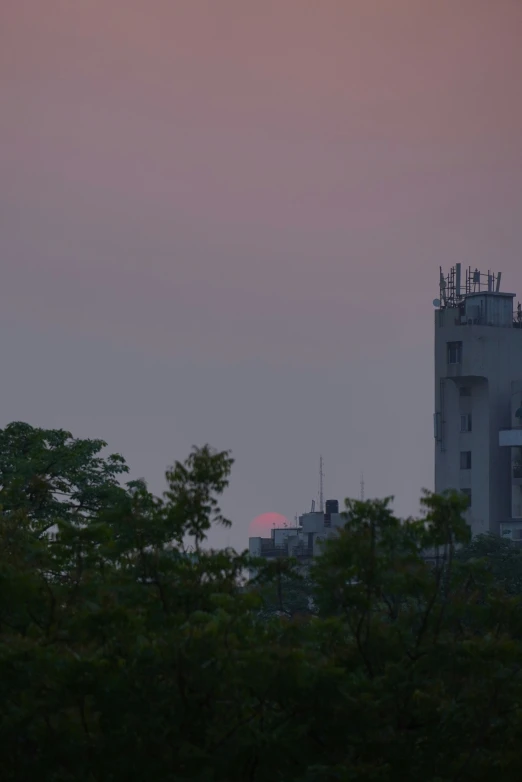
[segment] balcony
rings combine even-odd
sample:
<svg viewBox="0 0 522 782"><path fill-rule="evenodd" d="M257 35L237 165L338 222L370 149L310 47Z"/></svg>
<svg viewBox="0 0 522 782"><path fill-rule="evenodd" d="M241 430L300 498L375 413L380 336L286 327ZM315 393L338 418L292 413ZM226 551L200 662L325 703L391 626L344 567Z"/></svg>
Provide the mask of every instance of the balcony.
<svg viewBox="0 0 522 782"><path fill-rule="evenodd" d="M522 447L522 426L508 429L501 429L499 432L499 446L512 447Z"/></svg>

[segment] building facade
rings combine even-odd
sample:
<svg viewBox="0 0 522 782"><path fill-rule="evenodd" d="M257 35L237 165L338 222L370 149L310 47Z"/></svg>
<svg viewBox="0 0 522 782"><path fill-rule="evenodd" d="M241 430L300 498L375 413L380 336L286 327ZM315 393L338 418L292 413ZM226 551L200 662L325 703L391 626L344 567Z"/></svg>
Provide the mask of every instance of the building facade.
<svg viewBox="0 0 522 782"><path fill-rule="evenodd" d="M511 505L511 517L506 521L502 521L500 527L501 535L522 544L522 381L513 381L511 386L510 427L499 432L499 443L501 448L507 450L510 456L510 483Z"/></svg>
<svg viewBox="0 0 522 782"><path fill-rule="evenodd" d="M474 535L483 533L504 534L515 539L522 528L522 477L518 478L518 464L522 456L522 362L522 315L520 305L514 310L515 294L500 291L501 275L468 269L463 271L458 263L445 278L440 272L440 298L435 300L435 404L434 425L435 447L435 492L455 489L467 495L469 500L468 518Z"/></svg>

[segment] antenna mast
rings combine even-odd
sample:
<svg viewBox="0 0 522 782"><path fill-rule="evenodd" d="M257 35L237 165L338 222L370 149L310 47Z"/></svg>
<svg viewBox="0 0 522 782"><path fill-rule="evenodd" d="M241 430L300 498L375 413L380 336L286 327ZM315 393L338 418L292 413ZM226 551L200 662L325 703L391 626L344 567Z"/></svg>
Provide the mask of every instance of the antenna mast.
<svg viewBox="0 0 522 782"><path fill-rule="evenodd" d="M319 511L324 514L324 485L323 458L324 457L320 456L319 475Z"/></svg>
<svg viewBox="0 0 522 782"><path fill-rule="evenodd" d="M365 474L361 473L360 488L360 500L364 502L365 496L365 486L364 475Z"/></svg>

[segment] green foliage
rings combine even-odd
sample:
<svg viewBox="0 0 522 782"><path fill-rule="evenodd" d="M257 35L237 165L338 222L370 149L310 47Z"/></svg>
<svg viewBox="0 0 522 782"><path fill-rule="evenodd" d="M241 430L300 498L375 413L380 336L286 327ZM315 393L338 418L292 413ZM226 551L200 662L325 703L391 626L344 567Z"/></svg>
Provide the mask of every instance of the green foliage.
<svg viewBox="0 0 522 782"><path fill-rule="evenodd" d="M478 536L470 543L459 551L456 556L459 561L471 563L475 561L483 562L492 576L496 584L501 585L506 592L513 595L522 595L522 549L510 540L489 534Z"/></svg>
<svg viewBox="0 0 522 782"><path fill-rule="evenodd" d="M213 552L202 548L211 523L228 523L221 515L218 498L227 485L232 459L203 446L167 472L167 491L162 498L153 497L142 480L119 486L123 461L100 460L100 446L81 447L66 433L41 432L19 424L0 432L3 510L0 523L0 746L5 782L124 782L142 780L217 782L339 782L381 780L415 782L518 780L521 774L522 690L522 606L470 542L460 495L424 496L424 518L402 522L391 512L389 501L347 502L346 527L329 543L308 574L284 559L262 564L230 551ZM35 475L46 483L41 497L31 492ZM313 611L300 611L300 603L312 593ZM257 567L255 583L244 584L245 571ZM54 539L41 534L46 524L58 529ZM430 564L423 556L426 548L436 552ZM86 485L91 487L88 504L81 501ZM66 502L54 498L65 487Z"/></svg>
<svg viewBox="0 0 522 782"><path fill-rule="evenodd" d="M276 615L292 617L298 615L308 615L314 612L313 587L308 574L308 567L299 566L298 561L291 558L276 558L272 560L265 560L261 558L251 561L251 567L255 569L256 576L251 579L250 590L257 595L261 603L260 616L267 617Z"/></svg>
<svg viewBox="0 0 522 782"><path fill-rule="evenodd" d="M167 471L166 476L169 488L165 495L170 504L166 509L169 526L175 534L174 538L180 545L187 534L193 538L197 550L205 537L213 522L229 528L231 522L223 517L215 496L220 495L228 485L228 478L233 462L228 452L215 454L207 445L201 449L194 449L185 464L177 463L173 468Z"/></svg>
<svg viewBox="0 0 522 782"><path fill-rule="evenodd" d="M43 533L56 522L57 518L74 522L78 522L95 517L103 507L113 504L121 493L118 477L128 471L124 459L115 453L103 459L99 453L107 446L103 440L75 440L70 433L62 430L46 430L32 427L24 423L12 423L0 432L0 504L5 515L23 512L32 523L34 529Z"/></svg>

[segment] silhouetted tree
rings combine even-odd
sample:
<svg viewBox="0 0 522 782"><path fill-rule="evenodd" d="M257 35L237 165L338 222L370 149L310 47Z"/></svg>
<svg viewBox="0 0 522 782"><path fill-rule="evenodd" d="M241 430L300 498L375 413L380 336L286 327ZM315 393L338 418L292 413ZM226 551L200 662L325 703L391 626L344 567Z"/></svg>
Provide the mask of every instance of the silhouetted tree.
<svg viewBox="0 0 522 782"><path fill-rule="evenodd" d="M0 434L4 509L0 517L0 748L5 782L125 782L145 779L207 782L383 780L411 782L518 780L522 772L521 735L522 602L518 596L509 594L482 557L460 557L459 549L470 542L461 496L424 495L425 517L402 522L393 515L388 501L347 502L347 525L326 547L309 572L317 616L297 622L285 595L286 585L302 583L293 563L282 561L265 567L255 584L246 589L243 574L254 564L246 554L207 551L203 544L211 523L227 524L218 507L219 497L227 485L232 462L229 454L202 447L167 471L167 491L161 499L152 495L142 480L119 486L120 458L94 463L101 451L91 444L83 451L68 434L36 431L18 424ZM435 568L422 558L426 547L438 547L440 555ZM41 533L51 523L58 532L52 540ZM62 487L68 499L61 504L54 496ZM276 607L267 606L267 588ZM62 465L52 463L53 448Z"/></svg>

